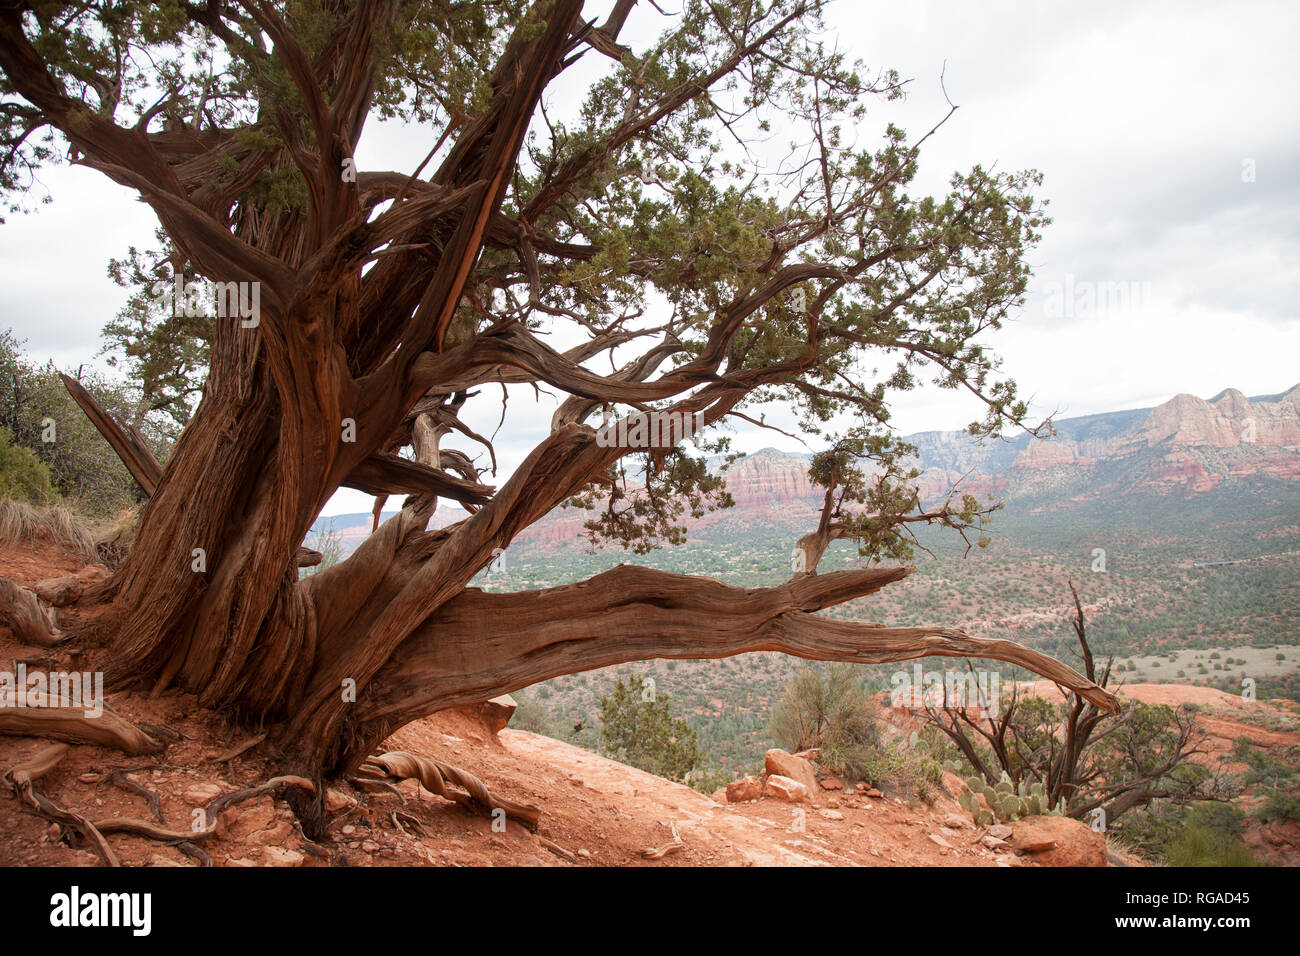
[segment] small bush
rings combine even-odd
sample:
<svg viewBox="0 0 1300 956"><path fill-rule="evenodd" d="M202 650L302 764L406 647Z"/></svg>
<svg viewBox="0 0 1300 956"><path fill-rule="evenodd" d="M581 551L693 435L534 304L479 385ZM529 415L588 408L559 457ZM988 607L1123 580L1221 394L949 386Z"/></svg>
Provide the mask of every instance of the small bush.
<svg viewBox="0 0 1300 956"><path fill-rule="evenodd" d="M1264 821L1281 820L1300 820L1300 794L1290 793L1277 793L1255 812L1258 818Z"/></svg>
<svg viewBox="0 0 1300 956"><path fill-rule="evenodd" d="M1210 867L1246 867L1258 865L1249 850L1239 838L1205 826L1190 826L1185 828L1171 841L1166 850L1165 861L1171 866Z"/></svg>
<svg viewBox="0 0 1300 956"><path fill-rule="evenodd" d="M13 433L0 425L0 497L31 504L44 505L51 503L58 497L52 486L49 468L29 449L13 444Z"/></svg>

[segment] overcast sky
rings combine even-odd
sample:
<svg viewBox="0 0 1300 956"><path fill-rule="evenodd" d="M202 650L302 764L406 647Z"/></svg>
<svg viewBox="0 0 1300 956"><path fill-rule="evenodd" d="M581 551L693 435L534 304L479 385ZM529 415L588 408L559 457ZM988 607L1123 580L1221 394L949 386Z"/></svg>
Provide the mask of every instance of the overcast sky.
<svg viewBox="0 0 1300 956"><path fill-rule="evenodd" d="M911 81L905 102L875 106L859 134L866 146L891 119L918 137L947 111L939 76L959 111L924 147L919 188L941 191L951 173L979 163L1005 170L1037 168L1053 221L1032 257L1035 275L1023 313L990 340L1036 411L1070 416L1156 404L1182 391L1207 397L1228 386L1252 395L1281 391L1300 381L1300 138L1294 97L1300 78L1296 52L1300 5L1284 0L1251 3L1067 2L874 3L840 0L830 20L842 48L876 68L894 68ZM32 215L12 215L0 229L0 328L12 327L34 357L67 368L96 363L100 328L125 302L126 292L109 282L104 266L130 244L151 245L154 218L132 194L87 170L58 168L41 175L55 201ZM979 411L955 392L911 392L893 415L901 432L964 427ZM429 147L426 131L372 127L357 154L359 168L414 168ZM552 406L544 401L532 427L504 436L497 453L510 468L540 436ZM740 448L799 447L767 431L738 435ZM637 13L623 36L635 44L660 18L651 7ZM367 510L369 501L358 493L336 498L330 512ZM1089 303L1089 293L1122 293L1118 306ZM472 424L491 432L499 410L484 409ZM588 18L609 5L588 3ZM514 395L513 401L533 401L531 391Z"/></svg>

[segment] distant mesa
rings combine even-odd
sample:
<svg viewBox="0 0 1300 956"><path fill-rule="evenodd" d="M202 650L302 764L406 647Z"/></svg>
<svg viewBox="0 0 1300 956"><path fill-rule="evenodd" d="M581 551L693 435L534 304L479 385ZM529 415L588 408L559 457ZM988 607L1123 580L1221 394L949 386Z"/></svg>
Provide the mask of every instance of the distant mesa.
<svg viewBox="0 0 1300 956"><path fill-rule="evenodd" d="M1208 400L1182 393L1157 406L1063 419L1055 422L1056 435L1038 440L1025 434L981 443L964 431L928 431L904 437L919 450L914 464L922 472L918 484L923 506L938 504L953 490L1012 499L1023 495L1048 499L1033 510L1067 507L1113 494L1200 495L1230 483L1267 480L1300 481L1300 383L1283 393L1250 398L1230 387ZM735 462L727 471L727 486L736 506L687 523L692 533L737 520L753 527L814 522L822 494L808 479L809 456L768 447ZM589 511L558 509L520 534L518 543L545 547L579 541ZM333 526L347 554L370 533L370 513L321 518L316 529ZM443 503L435 514L433 525L442 527L467 517L460 508Z"/></svg>

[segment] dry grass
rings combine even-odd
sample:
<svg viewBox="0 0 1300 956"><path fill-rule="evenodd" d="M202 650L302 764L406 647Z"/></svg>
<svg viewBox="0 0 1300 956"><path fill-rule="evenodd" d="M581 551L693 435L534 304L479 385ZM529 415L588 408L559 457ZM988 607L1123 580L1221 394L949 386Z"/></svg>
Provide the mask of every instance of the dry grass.
<svg viewBox="0 0 1300 956"><path fill-rule="evenodd" d="M126 557L134 543L142 510L137 506L123 509L110 521L97 525L93 531L97 560L111 569L116 569Z"/></svg>
<svg viewBox="0 0 1300 956"><path fill-rule="evenodd" d="M16 546L33 543L42 536L89 563L99 561L93 535L68 508L61 506L43 508L12 500L0 500L0 545Z"/></svg>
<svg viewBox="0 0 1300 956"><path fill-rule="evenodd" d="M101 563L113 569L120 565L133 545L140 515L139 507L125 508L107 522L90 523L65 506L39 507L16 501L0 499L0 546L17 546L33 543L42 538L83 559L86 564Z"/></svg>

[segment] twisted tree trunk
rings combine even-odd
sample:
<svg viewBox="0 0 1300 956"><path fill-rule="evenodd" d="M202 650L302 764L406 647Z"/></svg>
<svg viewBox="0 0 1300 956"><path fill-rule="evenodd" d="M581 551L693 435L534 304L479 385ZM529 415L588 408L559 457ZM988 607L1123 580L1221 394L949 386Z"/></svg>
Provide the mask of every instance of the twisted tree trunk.
<svg viewBox="0 0 1300 956"><path fill-rule="evenodd" d="M824 366L856 348L897 349L939 365L1005 417L1012 392L986 383L987 359L968 341L1001 318L1023 288L1018 256L1037 222L1018 182L972 175L949 203L912 207L897 185L915 163L902 147L839 169L825 148L815 177L827 208L777 219L751 209L764 248L711 288L705 315L686 308L650 331L588 316L625 293L551 306L541 301L548 275L569 289L572 269L602 256L574 224L576 209L621 174L612 158L651 141L657 126L710 103L709 91L755 60L782 62L787 32L805 29L806 4L693 9L691 16L717 15L715 44L648 81L649 53L619 110L594 124L591 144L558 136L554 160L524 174L518 160L545 87L589 47L629 68L631 52L616 42L633 0L619 0L603 27L581 21L581 0L539 0L505 34L475 118L454 117L429 155L447 147L433 175L348 172L385 58L375 55L375 31L419 19L430 5L383 0L313 6L301 37L294 33L295 4L186 5L187 27L209 31L254 74L278 79L228 96L257 108L218 129L196 112L192 129L148 131L161 103L125 127L114 122L115 101L91 111L69 92L28 33L63 26L0 8L0 65L14 98L66 139L77 161L140 193L192 271L214 281L259 283L261 310L253 326L218 320L204 396L164 468L72 382L68 386L150 496L131 555L114 575L79 598L89 613L78 635L97 645L111 684L190 690L202 703L266 727L288 773L310 780L359 768L384 736L411 719L560 674L651 657L718 657L767 648L824 660L893 661L936 654L990 657L1027 666L1108 707L1114 698L1075 671L1010 642L977 640L949 627L885 628L823 620L816 611L869 593L909 573L905 568L813 575L826 544L852 529L824 518L817 536L803 542L806 571L780 587L745 591L708 580L624 567L565 588L498 596L467 589L470 580L523 530L566 500L604 482L629 448L604 446L585 420L602 404L675 403L663 411L712 427L769 387L878 414L881 400ZM499 490L478 483L468 461L438 447L456 416L438 403L486 383L544 383L567 394L545 437ZM409 496L403 508L340 564L299 581L304 540L316 516L339 486ZM656 253L649 239L645 258L625 263L627 280L691 285L708 251ZM590 338L561 355L537 336L531 314L572 318ZM651 334L661 342L604 376L582 363ZM249 194L264 173L302 186L301 203ZM445 530L426 530L439 496L465 504L471 516ZM318 832L323 787L294 790L307 827ZM527 307L494 314L493 296L527 287ZM863 316L824 314L839 296L862 296ZM803 312L789 318L783 297L819 283ZM673 448L655 440L641 450L660 468ZM884 213L908 228L877 230L863 224ZM944 296L909 319L905 310L919 296ZM41 607L14 609L37 632ZM950 323L914 336L907 321ZM669 130L661 149L674 158L679 132ZM395 457L393 447L414 443L416 461ZM421 418L422 399L450 418ZM844 89L858 84L823 64ZM772 324L778 341L755 345ZM417 762L405 769L443 779ZM975 247L965 259L953 236Z"/></svg>

